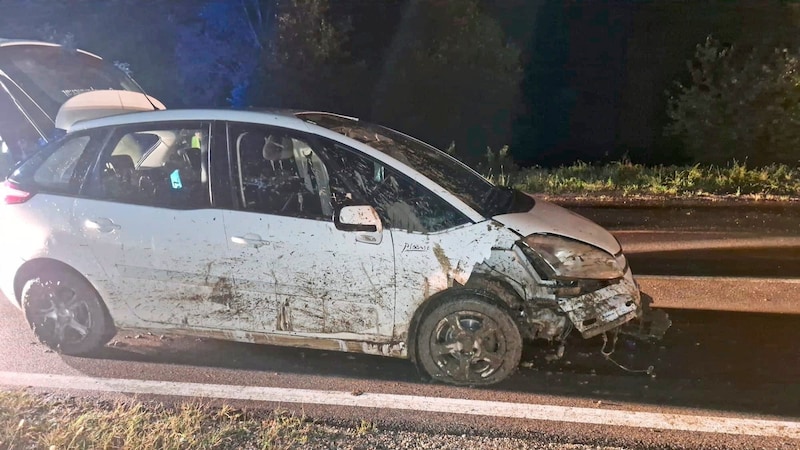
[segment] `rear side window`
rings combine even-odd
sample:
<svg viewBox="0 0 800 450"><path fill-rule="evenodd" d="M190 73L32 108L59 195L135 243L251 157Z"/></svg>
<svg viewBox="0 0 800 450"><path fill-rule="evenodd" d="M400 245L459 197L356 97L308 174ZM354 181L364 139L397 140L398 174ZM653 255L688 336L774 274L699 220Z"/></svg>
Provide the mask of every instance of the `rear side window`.
<svg viewBox="0 0 800 450"><path fill-rule="evenodd" d="M57 151L50 155L34 173L34 181L38 186L51 190L65 192L70 191L72 186L78 178L86 174L76 174L76 170L90 140L89 136L81 136L66 141Z"/></svg>
<svg viewBox="0 0 800 450"><path fill-rule="evenodd" d="M15 171L10 178L24 185L34 185L38 191L77 195L90 168L97 158L96 145L92 145L94 139L91 134L80 134L82 135L69 136L46 147L34 155Z"/></svg>
<svg viewBox="0 0 800 450"><path fill-rule="evenodd" d="M87 196L109 201L175 209L192 209L210 207L209 156L210 123L178 122L176 123L144 124L120 128L113 134L100 158L96 178L87 191Z"/></svg>

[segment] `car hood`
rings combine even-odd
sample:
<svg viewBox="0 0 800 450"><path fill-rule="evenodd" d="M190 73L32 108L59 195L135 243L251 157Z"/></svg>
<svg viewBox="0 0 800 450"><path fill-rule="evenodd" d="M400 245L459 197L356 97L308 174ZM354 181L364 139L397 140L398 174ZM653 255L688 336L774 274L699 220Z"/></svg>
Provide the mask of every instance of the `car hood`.
<svg viewBox="0 0 800 450"><path fill-rule="evenodd" d="M537 199L533 208L526 212L506 214L495 216L494 220L523 236L534 234L550 234L559 235L581 241L598 247L614 255L621 250L620 244L612 234L600 226L586 218L554 204Z"/></svg>

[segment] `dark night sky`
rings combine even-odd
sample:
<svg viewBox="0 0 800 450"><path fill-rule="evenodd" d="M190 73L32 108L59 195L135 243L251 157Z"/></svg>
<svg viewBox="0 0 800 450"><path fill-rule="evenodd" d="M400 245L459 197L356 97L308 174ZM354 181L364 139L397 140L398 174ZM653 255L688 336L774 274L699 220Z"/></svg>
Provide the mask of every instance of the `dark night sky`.
<svg viewBox="0 0 800 450"><path fill-rule="evenodd" d="M515 158L524 164L556 165L581 159L589 161L618 159L624 155L643 162L672 162L676 155L661 131L666 122L666 90L687 77L686 61L692 57L695 45L711 34L723 41L755 45L765 42L798 45L797 28L786 1L772 0L723 1L719 0L482 0L482 9L500 23L508 39L521 49L523 70L519 102L507 106L517 116L508 140ZM181 43L180 23L196 19L203 6L213 0L194 0L183 2L151 2L162 7L142 8L138 1L56 3L52 1L0 0L0 35L23 37L63 36L71 32L77 44L112 60L129 61L137 79L169 105L191 106L191 96L174 88L177 74L183 69L174 54ZM380 71L410 0L352 1L331 1L334 19L349 17L352 25L348 49L357 60L365 61L370 71ZM352 111L369 115L369 109L352 106ZM238 40L231 38L226 45L235 46ZM181 11L167 14L166 9Z"/></svg>

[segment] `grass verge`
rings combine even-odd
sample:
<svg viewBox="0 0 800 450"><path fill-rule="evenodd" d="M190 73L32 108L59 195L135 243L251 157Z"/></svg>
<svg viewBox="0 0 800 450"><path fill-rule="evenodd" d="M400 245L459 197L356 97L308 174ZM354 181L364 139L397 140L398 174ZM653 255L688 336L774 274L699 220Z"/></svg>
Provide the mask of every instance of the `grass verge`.
<svg viewBox="0 0 800 450"><path fill-rule="evenodd" d="M43 448L48 449L215 449L269 449L302 448L310 440L341 432L332 430L291 414L278 412L254 414L224 406L219 408L209 407L198 404L186 404L172 408L157 404L150 405L138 402L93 402L82 400L65 401L17 391L0 391L0 448L15 449ZM354 437L372 432L373 428L363 424L350 432Z"/></svg>
<svg viewBox="0 0 800 450"><path fill-rule="evenodd" d="M604 165L593 165L582 163L551 169L537 167L520 170L506 182L525 192L553 195L605 195L619 197L651 196L697 198L713 196L734 197L745 197L749 199L792 200L800 199L800 169L782 165L775 165L759 168L749 168L744 164L734 162L725 166L645 166L628 162L617 162ZM498 178L496 182L504 179Z"/></svg>
<svg viewBox="0 0 800 450"><path fill-rule="evenodd" d="M328 424L285 413L256 410L248 412L227 407L212 407L196 404L165 406L154 401L146 403L135 401L116 402L68 397L15 390L9 391L0 390L0 448L5 449L163 449L299 449L308 450L349 449L354 450L463 449L483 450L490 449L553 449L578 450L601 449L597 445L547 442L539 435L504 436L488 430L486 435L474 432L473 425L457 426L444 431L441 426L424 420L417 430L383 428L368 420L339 422ZM610 450L619 450L611 447L601 447Z"/></svg>

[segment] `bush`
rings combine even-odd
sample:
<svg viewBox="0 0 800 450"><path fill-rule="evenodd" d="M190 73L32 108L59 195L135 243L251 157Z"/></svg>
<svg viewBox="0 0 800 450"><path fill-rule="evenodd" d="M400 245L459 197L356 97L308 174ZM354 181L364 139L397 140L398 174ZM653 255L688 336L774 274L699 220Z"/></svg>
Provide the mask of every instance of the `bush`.
<svg viewBox="0 0 800 450"><path fill-rule="evenodd" d="M496 152L488 147L484 156L484 160L477 165L477 169L488 179L496 184L504 186L510 186L519 169L518 165L514 161L509 151L508 145L502 147Z"/></svg>
<svg viewBox="0 0 800 450"><path fill-rule="evenodd" d="M598 194L618 196L654 195L663 196L700 197L710 195L745 195L757 197L784 197L797 198L800 194L800 170L779 163L757 168L748 168L744 163L734 162L719 166L705 166L697 164L692 166L645 166L628 162L616 162L605 165L590 165L580 162L573 165L549 169L535 167L520 171L515 178L514 187L527 192L558 195L563 194Z"/></svg>
<svg viewBox="0 0 800 450"><path fill-rule="evenodd" d="M800 157L800 61L798 53L784 48L766 50L757 48L745 53L732 46L724 46L710 37L705 42L697 46L694 59L687 64L692 80L687 84L677 83L677 92L669 99L667 113L671 121L664 134L681 139L688 154L696 163L719 164L732 160L745 161L752 166L765 166L776 162L796 166Z"/></svg>

